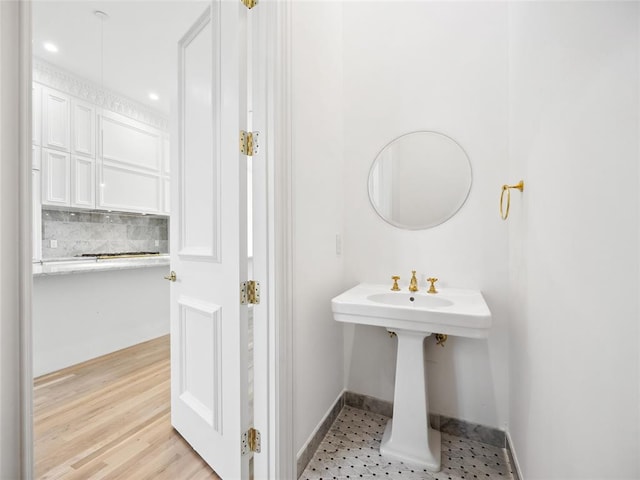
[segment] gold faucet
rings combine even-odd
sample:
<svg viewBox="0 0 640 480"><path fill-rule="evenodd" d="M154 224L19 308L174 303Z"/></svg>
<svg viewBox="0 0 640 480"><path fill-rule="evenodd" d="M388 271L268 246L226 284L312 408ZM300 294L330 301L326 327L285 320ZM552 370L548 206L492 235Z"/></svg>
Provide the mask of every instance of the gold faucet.
<svg viewBox="0 0 640 480"><path fill-rule="evenodd" d="M416 270L412 271L412 278L411 278L409 287L409 291L414 292L418 291L418 282L416 276Z"/></svg>
<svg viewBox="0 0 640 480"><path fill-rule="evenodd" d="M428 280L426 281L430 282L430 288L429 288L427 293L434 294L438 293L436 289L434 284L438 281L438 278L432 277L426 279Z"/></svg>
<svg viewBox="0 0 640 480"><path fill-rule="evenodd" d="M398 276L392 276L393 284L393 285L391 289L393 291L400 291L400 289L398 285L398 280L401 278Z"/></svg>

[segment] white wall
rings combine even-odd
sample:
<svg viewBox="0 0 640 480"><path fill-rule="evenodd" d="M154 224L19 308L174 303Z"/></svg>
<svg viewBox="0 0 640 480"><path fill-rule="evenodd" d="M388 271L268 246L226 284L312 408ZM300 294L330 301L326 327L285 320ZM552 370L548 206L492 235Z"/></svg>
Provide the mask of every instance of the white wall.
<svg viewBox="0 0 640 480"><path fill-rule="evenodd" d="M54 371L164 335L169 334L169 283L162 278L167 272L167 266L158 267L36 277L34 281L33 302L33 349L34 377Z"/></svg>
<svg viewBox="0 0 640 480"><path fill-rule="evenodd" d="M493 325L488 340L449 338L445 348L436 347L433 338L425 342L432 412L501 428L506 428L508 383L507 304L508 259L507 228L498 215L499 186L511 180L507 168L507 4L496 2L345 2L343 19L344 63L345 188L344 193L345 225L344 250L346 287L365 281L391 284L391 276L398 273L407 286L412 268L418 271L422 289L427 276L438 276L440 285L481 290L493 314ZM467 202L456 216L438 227L421 231L404 231L391 226L376 215L368 200L367 183L369 167L382 147L398 135L417 130L435 130L451 136L467 151L473 169L473 185ZM362 326L345 328L345 380L347 389L387 400L393 400L396 343L384 329Z"/></svg>
<svg viewBox="0 0 640 480"><path fill-rule="evenodd" d="M514 2L510 6L510 178L526 180L525 193L514 202L509 222L510 236L511 322L510 433L525 479L639 479L638 318L638 275L639 89L638 2Z"/></svg>
<svg viewBox="0 0 640 480"><path fill-rule="evenodd" d="M294 448L299 451L343 389L342 327L331 318L330 299L342 291L343 258L336 255L336 235L342 232L342 160L341 5L337 2L295 2L292 8L293 161L294 243L293 301L294 371Z"/></svg>
<svg viewBox="0 0 640 480"><path fill-rule="evenodd" d="M20 478L20 367L19 357L20 347L19 318L19 231L18 218L19 192L19 149L18 142L19 138L18 81L19 69L18 51L19 25L18 2L0 2L0 379L0 478L6 479Z"/></svg>

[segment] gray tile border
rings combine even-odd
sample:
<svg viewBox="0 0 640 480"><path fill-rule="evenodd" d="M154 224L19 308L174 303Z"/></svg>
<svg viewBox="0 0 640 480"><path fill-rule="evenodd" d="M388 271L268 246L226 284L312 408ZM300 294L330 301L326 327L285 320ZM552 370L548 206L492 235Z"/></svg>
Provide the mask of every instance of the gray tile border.
<svg viewBox="0 0 640 480"><path fill-rule="evenodd" d="M521 480L519 473L516 467L516 464L514 460L513 450L513 446L512 446L508 436L506 436L506 449L508 457L511 467L511 472L514 480Z"/></svg>
<svg viewBox="0 0 640 480"><path fill-rule="evenodd" d="M505 432L496 428L482 425L437 414L430 414L430 423L432 427L445 433L460 437L503 448L506 446L506 436ZM381 400L373 397L349 391L344 393L345 399L345 404L359 409L389 417L392 417L393 407L393 402Z"/></svg>
<svg viewBox="0 0 640 480"><path fill-rule="evenodd" d="M393 411L393 402L377 399L377 398L349 391L346 391L344 395L346 405L366 411L389 417L392 417Z"/></svg>
<svg viewBox="0 0 640 480"><path fill-rule="evenodd" d="M493 427L489 427L474 423L448 417L440 415L440 431L452 435L480 442L486 444L502 448L506 448L506 433Z"/></svg>
<svg viewBox="0 0 640 480"><path fill-rule="evenodd" d="M318 448L342 410L345 403L345 395L341 395L333 406L330 412L317 430L313 437L308 443L304 450L297 459L297 478L300 477L315 454Z"/></svg>

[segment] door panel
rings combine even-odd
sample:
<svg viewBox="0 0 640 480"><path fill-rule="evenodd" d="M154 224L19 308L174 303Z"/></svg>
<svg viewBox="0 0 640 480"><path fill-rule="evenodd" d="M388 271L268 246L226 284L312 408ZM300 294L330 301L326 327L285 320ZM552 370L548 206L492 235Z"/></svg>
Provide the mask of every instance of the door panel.
<svg viewBox="0 0 640 480"><path fill-rule="evenodd" d="M171 264L178 277L171 287L171 340L172 396L171 413L173 426L223 479L248 479L250 455L241 454L242 434L249 428L248 381L248 307L239 303L240 283L247 280L247 242L246 161L238 152L238 132L246 123L246 76L241 66L247 61L244 42L246 14L240 2L214 1L179 42L177 120L172 130L171 147L171 171L175 177L171 184Z"/></svg>
<svg viewBox="0 0 640 480"><path fill-rule="evenodd" d="M180 143L182 163L180 172L182 195L181 213L180 218L181 232L179 246L179 255L207 257L212 261L219 261L219 222L218 200L216 192L220 192L219 175L220 155L214 155L218 150L218 140L213 123L214 108L211 87L214 81L213 62L211 51L214 39L213 22L208 21L201 24L186 40L182 48L181 80L180 84L182 105L182 128L183 136ZM202 213L196 216L187 214L198 210ZM201 157L211 159L206 162L201 161Z"/></svg>
<svg viewBox="0 0 640 480"><path fill-rule="evenodd" d="M222 378L221 369L222 360L220 356L221 348L221 330L222 314L220 305L202 303L187 297L183 297L178 301L180 308L180 322L178 343L182 352L180 363L181 379L179 393L179 398L195 413L217 432L222 433L220 420L222 415L222 387L220 383Z"/></svg>

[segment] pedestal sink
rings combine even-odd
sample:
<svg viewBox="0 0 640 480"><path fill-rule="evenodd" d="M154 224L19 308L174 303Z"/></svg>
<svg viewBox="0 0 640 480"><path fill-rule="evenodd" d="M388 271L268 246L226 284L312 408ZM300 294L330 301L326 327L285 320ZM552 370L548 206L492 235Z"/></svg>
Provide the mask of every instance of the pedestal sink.
<svg viewBox="0 0 640 480"><path fill-rule="evenodd" d="M393 418L387 423L380 449L381 454L385 457L417 465L432 471L440 471L440 433L429 426L428 384L424 364L423 344L424 338L436 333L473 338L486 338L491 324L491 314L480 292L472 290L442 288L436 295L423 292L391 292L388 285L361 284L332 299L332 309L335 320L340 322L379 326L396 333L398 340Z"/></svg>

